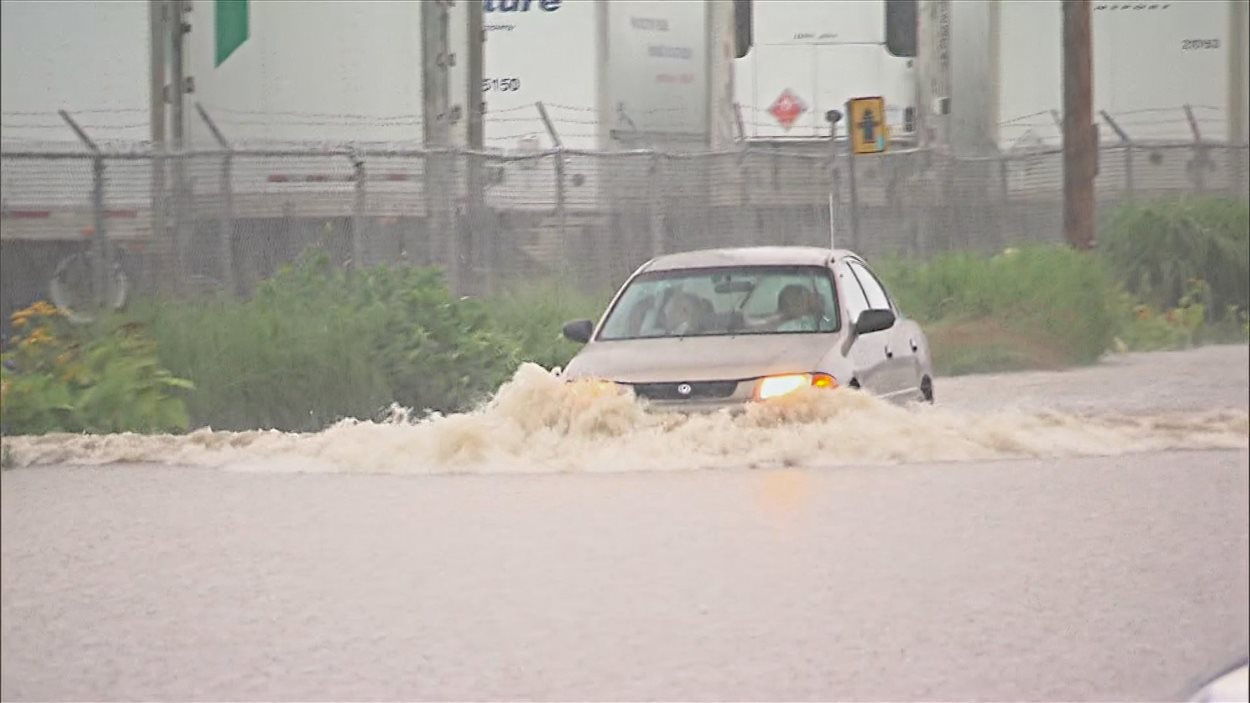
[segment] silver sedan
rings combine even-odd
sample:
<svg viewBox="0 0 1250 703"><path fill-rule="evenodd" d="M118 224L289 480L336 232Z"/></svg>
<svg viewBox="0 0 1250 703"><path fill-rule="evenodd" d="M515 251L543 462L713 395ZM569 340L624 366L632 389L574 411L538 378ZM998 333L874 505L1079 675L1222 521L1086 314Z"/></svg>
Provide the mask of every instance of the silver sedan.
<svg viewBox="0 0 1250 703"><path fill-rule="evenodd" d="M600 321L580 320L564 325L565 337L585 345L562 372L569 379L596 378L624 385L659 409L708 410L774 398L807 386L860 388L893 400L933 400L932 366L927 340L919 325L905 317L865 260L850 251L804 247L755 247L696 251L658 257L641 266L620 289Z"/></svg>

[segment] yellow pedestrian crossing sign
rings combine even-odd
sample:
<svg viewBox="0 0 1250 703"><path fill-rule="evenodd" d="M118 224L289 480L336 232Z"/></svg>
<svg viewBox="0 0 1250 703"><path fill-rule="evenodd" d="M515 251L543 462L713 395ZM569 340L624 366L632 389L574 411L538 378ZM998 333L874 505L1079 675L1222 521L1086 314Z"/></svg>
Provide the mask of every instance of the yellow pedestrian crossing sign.
<svg viewBox="0 0 1250 703"><path fill-rule="evenodd" d="M853 154L866 154L881 153L887 150L889 133L885 118L885 103L883 97L862 97L849 99L847 107L847 127Z"/></svg>

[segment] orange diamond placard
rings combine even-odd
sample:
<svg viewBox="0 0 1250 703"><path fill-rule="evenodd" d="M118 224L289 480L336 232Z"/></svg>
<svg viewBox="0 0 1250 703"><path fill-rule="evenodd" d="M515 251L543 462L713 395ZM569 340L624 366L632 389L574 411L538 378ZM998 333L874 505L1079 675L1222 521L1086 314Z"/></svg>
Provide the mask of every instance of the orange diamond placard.
<svg viewBox="0 0 1250 703"><path fill-rule="evenodd" d="M806 111L807 107L800 98L788 89L785 89L767 110L787 132L802 114Z"/></svg>

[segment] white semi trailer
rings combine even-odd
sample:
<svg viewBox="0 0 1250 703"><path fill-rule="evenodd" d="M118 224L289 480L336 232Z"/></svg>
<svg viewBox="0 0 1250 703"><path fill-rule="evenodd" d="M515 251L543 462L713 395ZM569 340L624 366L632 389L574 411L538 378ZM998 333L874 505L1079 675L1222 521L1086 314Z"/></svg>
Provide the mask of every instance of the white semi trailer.
<svg viewBox="0 0 1250 703"><path fill-rule="evenodd" d="M1121 137L1099 116L1105 111L1131 139L1145 141L1193 141L1194 133L1184 106L1188 105L1203 139L1245 143L1247 136L1247 99L1248 63L1246 3L1242 0L1097 0L1092 3L1092 51L1094 106L1103 142L1117 142ZM1062 8L1060 0L987 0L970 3L956 0L917 0L919 43L916 66L925 138L931 143L944 143L961 152L976 153L1059 145L1062 135Z"/></svg>
<svg viewBox="0 0 1250 703"><path fill-rule="evenodd" d="M557 140L570 149L611 150L649 146L698 150L721 145L735 138L731 85L734 3L724 0L448 0L436 2L324 0L315 2L184 0L183 68L188 88L180 118L166 100L164 140L172 146L180 123L188 149L215 149L219 142L195 106L200 104L226 140L236 148L355 144L415 149L431 142L431 124L441 127L434 144L508 152L552 148ZM174 53L165 32L164 63L151 61L150 12L170 12L174 4L165 0L2 2L4 135L5 149L84 149L55 111L66 108L98 142L146 143L152 136L151 72L159 63L166 83L172 81ZM7 212L46 213L47 217L5 217L5 239L78 237L88 223L89 168L69 169L71 177L32 190L18 174L28 164L6 163L5 195ZM341 179L351 171L347 160L327 174L323 165L293 159L235 172L241 194L264 195ZM139 176L128 176L126 186L107 193L112 210L140 213L117 224L116 232L145 230L151 195ZM484 40L478 79L469 52L470 11L479 8ZM471 128L472 96L479 81L485 111L481 136ZM588 167L577 181L583 201L594 200L596 174ZM446 9L446 26L426 26L434 5ZM518 204L518 175L510 183L510 201ZM119 186L123 168L110 168L111 184ZM212 190L211 178L199 177L194 187ZM438 75L438 84L427 90L426 79ZM546 122L536 106L547 105Z"/></svg>

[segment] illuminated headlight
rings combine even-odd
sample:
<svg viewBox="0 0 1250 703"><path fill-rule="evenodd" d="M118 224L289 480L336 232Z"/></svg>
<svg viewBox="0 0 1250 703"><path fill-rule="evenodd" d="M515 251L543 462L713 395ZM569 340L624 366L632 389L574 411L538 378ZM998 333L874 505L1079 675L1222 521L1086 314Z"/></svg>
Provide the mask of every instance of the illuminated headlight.
<svg viewBox="0 0 1250 703"><path fill-rule="evenodd" d="M763 378L758 382L755 395L758 400L764 400L778 397L788 394L805 387L828 388L836 388L838 384L834 377L821 373L810 373L806 374L793 374L773 376Z"/></svg>

